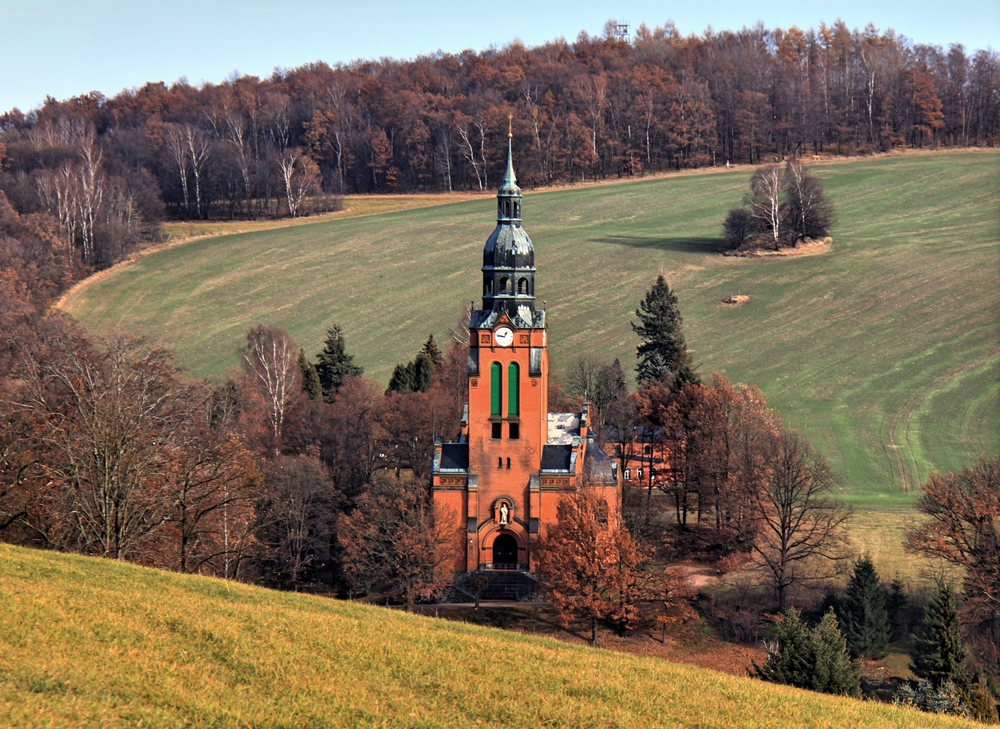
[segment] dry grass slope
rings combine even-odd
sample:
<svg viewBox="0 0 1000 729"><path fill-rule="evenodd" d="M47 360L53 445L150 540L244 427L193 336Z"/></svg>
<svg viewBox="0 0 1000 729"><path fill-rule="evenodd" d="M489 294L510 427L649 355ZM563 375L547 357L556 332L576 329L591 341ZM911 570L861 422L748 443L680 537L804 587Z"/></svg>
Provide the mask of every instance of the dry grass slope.
<svg viewBox="0 0 1000 729"><path fill-rule="evenodd" d="M954 727L975 725L886 706L825 696L693 668L375 608L92 559L0 546L0 725L19 727L232 726L295 727L647 727L670 726L729 727Z"/></svg>
<svg viewBox="0 0 1000 729"><path fill-rule="evenodd" d="M861 508L906 508L932 469L950 471L1000 446L1000 289L995 285L1000 265L1000 155L995 150L915 155L812 165L838 210L832 253L791 259L731 259L716 255L722 218L746 191L749 170L660 178L526 195L525 224L535 243L539 297L548 300L553 362L557 368L585 352L620 357L627 368L634 362L635 337L629 326L636 305L658 272L664 272L678 293L689 343L702 372L719 371L734 381L757 383L794 428L802 430L830 461L842 479L842 494ZM442 342L456 322L462 303L478 298L481 248L492 227L494 201L484 197L471 201L203 239L157 252L74 293L66 309L90 328L120 327L160 339L172 347L194 375L219 374L233 367L244 333L257 321L287 328L308 352L317 352L330 322L342 324L350 347L369 375L386 381L395 363L410 359L431 331ZM719 303L737 294L751 297L740 307Z"/></svg>

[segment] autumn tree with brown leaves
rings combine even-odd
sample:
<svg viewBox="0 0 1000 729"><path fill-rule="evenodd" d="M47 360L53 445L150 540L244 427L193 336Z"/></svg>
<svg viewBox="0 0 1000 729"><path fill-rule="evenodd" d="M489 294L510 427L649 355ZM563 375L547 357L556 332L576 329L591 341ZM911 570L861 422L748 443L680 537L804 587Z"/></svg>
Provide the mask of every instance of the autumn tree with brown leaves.
<svg viewBox="0 0 1000 729"><path fill-rule="evenodd" d="M963 620L983 658L995 670L1000 664L1000 533L1000 457L982 457L959 473L933 474L925 486L918 508L931 518L908 533L907 549L929 556L940 558L965 570Z"/></svg>
<svg viewBox="0 0 1000 729"><path fill-rule="evenodd" d="M684 613L683 602L689 595L675 576L653 565L602 497L584 488L562 499L557 510L557 523L550 527L536 549L543 592L555 605L563 625L568 626L574 617L590 622L592 646L599 643L598 625L601 620L610 620L625 632L640 621L640 603L652 600L662 601L664 608L661 622L676 619L678 612Z"/></svg>
<svg viewBox="0 0 1000 729"><path fill-rule="evenodd" d="M416 602L436 598L452 578L449 567L454 561L454 543L451 526L454 521L454 514L434 512L425 490L400 480L388 479L371 486L358 498L354 511L341 517L338 524L338 541L343 554L343 566L348 580L355 588L369 592L378 590L395 595L403 602L407 612L411 612Z"/></svg>

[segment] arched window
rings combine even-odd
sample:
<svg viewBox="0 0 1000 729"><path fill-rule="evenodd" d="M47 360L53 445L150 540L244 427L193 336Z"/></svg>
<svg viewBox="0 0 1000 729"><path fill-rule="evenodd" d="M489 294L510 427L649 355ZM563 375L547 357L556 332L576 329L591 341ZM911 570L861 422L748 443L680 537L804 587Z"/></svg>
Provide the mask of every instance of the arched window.
<svg viewBox="0 0 1000 729"><path fill-rule="evenodd" d="M492 278L484 278L484 295L493 295L493 282Z"/></svg>
<svg viewBox="0 0 1000 729"><path fill-rule="evenodd" d="M518 280L518 294L528 294L528 283L526 278L523 277Z"/></svg>
<svg viewBox="0 0 1000 729"><path fill-rule="evenodd" d="M506 277L502 277L499 281L499 288L498 293L505 294L511 293L511 284L510 280Z"/></svg>
<svg viewBox="0 0 1000 729"><path fill-rule="evenodd" d="M508 373L508 415L513 416L519 415L519 365L513 362L509 364Z"/></svg>
<svg viewBox="0 0 1000 729"><path fill-rule="evenodd" d="M491 415L500 416L502 411L502 365L498 362L493 362L490 369L491 375Z"/></svg>

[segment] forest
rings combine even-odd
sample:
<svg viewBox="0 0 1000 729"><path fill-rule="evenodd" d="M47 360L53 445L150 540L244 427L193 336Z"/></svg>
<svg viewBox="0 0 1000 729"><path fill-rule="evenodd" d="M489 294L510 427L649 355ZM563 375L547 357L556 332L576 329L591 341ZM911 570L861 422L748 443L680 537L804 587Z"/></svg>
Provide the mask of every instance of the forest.
<svg viewBox="0 0 1000 729"><path fill-rule="evenodd" d="M516 42L502 48L395 60L363 60L331 67L320 61L293 69L277 69L269 79L235 75L217 84L151 82L109 98L93 92L62 101L51 98L27 114L15 109L0 115L0 186L19 213L48 212L57 217L68 252L87 268L110 266L136 244L159 238L158 223L167 218L208 219L298 215L337 208L339 194L490 189L502 173L503 140L512 114L520 184L529 187L633 176L701 166L772 162L795 156L869 154L903 148L993 146L1000 126L1000 58L994 51L926 46L873 26L853 31L842 22L809 30L756 27L682 37L671 24L651 29L642 25L628 42L611 32L528 48Z"/></svg>

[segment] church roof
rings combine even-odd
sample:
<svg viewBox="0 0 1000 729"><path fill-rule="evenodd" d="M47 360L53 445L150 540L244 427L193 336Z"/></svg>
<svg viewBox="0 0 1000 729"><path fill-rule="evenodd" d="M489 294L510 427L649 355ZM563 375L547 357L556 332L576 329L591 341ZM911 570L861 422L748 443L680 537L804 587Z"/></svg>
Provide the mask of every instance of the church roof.
<svg viewBox="0 0 1000 729"><path fill-rule="evenodd" d="M493 232L488 238L484 248L484 253L488 256L492 256L494 261L505 256L503 254L509 254L525 256L532 256L531 260L526 262L514 261L509 262L509 266L533 266L533 245L529 236L523 227L516 227L509 225L497 225Z"/></svg>
<svg viewBox="0 0 1000 729"><path fill-rule="evenodd" d="M548 415L548 424L547 443L552 444L567 445L572 444L574 437L580 434L580 413L554 413L550 412Z"/></svg>
<svg viewBox="0 0 1000 729"><path fill-rule="evenodd" d="M584 465L584 477L585 483L594 484L612 484L616 482L612 459L602 450L598 446L594 439L589 439Z"/></svg>
<svg viewBox="0 0 1000 729"><path fill-rule="evenodd" d="M442 445L441 457L440 464L436 470L441 471L458 471L467 472L469 465L468 443L447 443Z"/></svg>
<svg viewBox="0 0 1000 729"><path fill-rule="evenodd" d="M543 450L541 464L541 471L561 471L572 472L572 457L574 450L573 445L555 445L549 444L543 446Z"/></svg>

